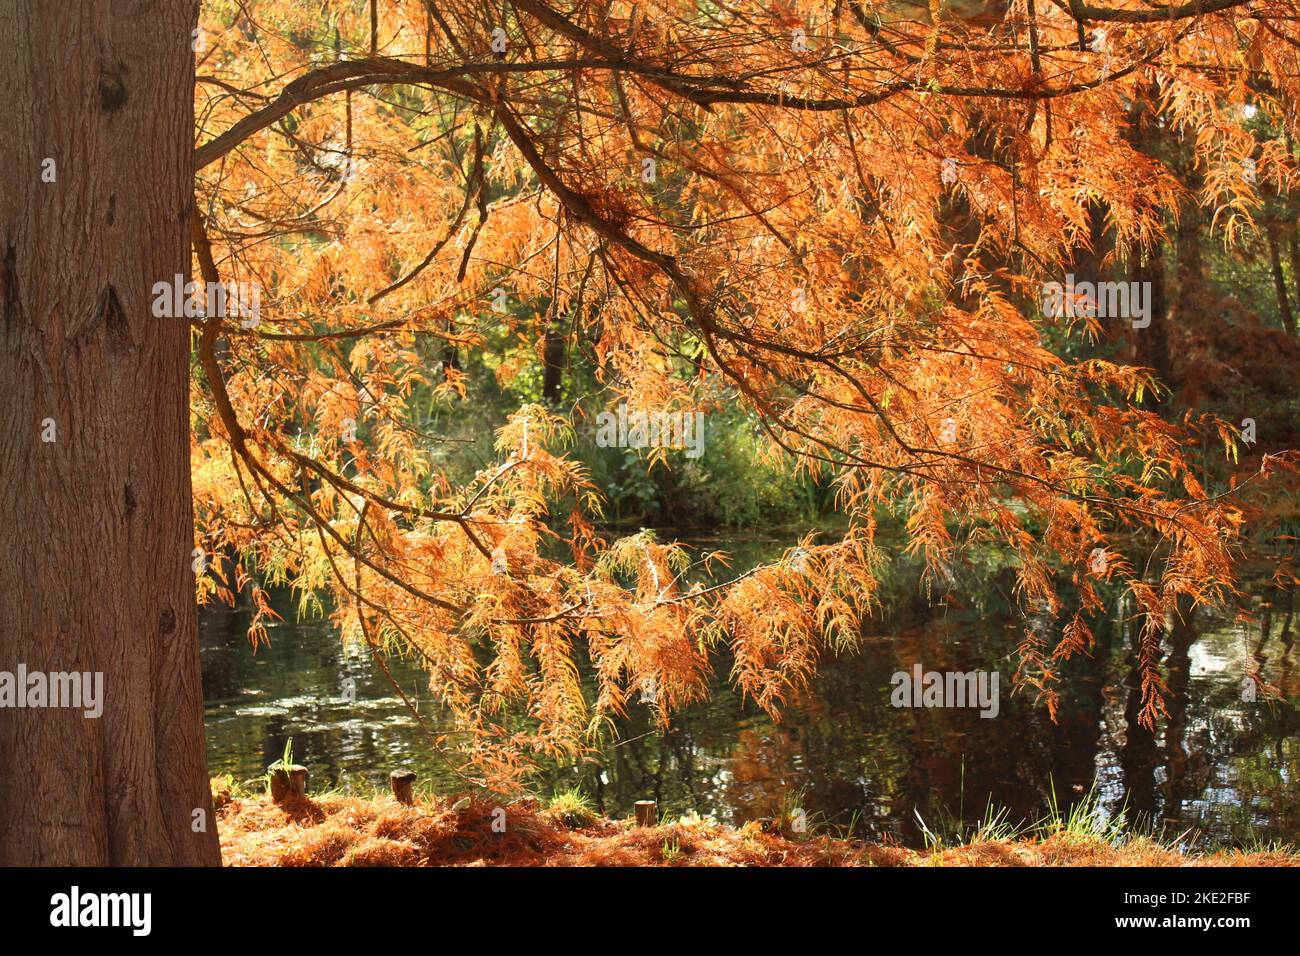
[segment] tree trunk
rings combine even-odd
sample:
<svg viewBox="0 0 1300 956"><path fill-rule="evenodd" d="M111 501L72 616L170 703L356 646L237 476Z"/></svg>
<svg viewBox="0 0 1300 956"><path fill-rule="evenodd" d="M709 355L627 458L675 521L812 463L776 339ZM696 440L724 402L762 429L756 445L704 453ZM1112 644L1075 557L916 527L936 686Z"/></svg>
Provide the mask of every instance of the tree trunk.
<svg viewBox="0 0 1300 956"><path fill-rule="evenodd" d="M563 392L563 374L566 362L566 343L562 328L557 318L546 323L544 335L543 358L543 401L553 408L558 407L561 401Z"/></svg>
<svg viewBox="0 0 1300 956"><path fill-rule="evenodd" d="M1161 384L1172 390L1178 386L1174 380L1169 338L1169 320L1165 281L1164 246L1157 246L1150 250L1137 253L1132 279L1140 283L1149 283L1150 324L1145 328L1134 328L1130 330L1134 345L1136 363L1153 369ZM1152 392L1145 396L1144 407L1154 409L1160 406L1161 400Z"/></svg>
<svg viewBox="0 0 1300 956"><path fill-rule="evenodd" d="M1289 253L1292 270L1292 279L1297 302L1300 305L1300 242L1297 237L1297 232L1294 226L1290 229L1289 246Z"/></svg>
<svg viewBox="0 0 1300 956"><path fill-rule="evenodd" d="M1300 237L1295 226L1296 214L1296 205L1288 194L1287 200L1284 206L1286 219L1291 223L1286 230L1287 234L1290 263L1291 264L1293 289L1298 305L1300 305ZM1294 161L1296 157L1293 140L1288 130L1285 134L1285 141L1288 154Z"/></svg>
<svg viewBox="0 0 1300 956"><path fill-rule="evenodd" d="M1289 303L1284 273L1280 253L1278 234L1278 226L1275 220L1270 219L1264 225L1271 270L1280 319L1285 330L1292 335L1296 335L1296 320Z"/></svg>
<svg viewBox="0 0 1300 956"><path fill-rule="evenodd" d="M0 6L0 28L9 44L0 66L0 336L0 650L0 671L103 673L100 717L67 707L0 709L0 865L201 865L221 862L206 770L194 581L188 409L189 331L185 318L154 318L152 286L190 273L189 222L193 185L192 162L195 0L162 0L132 4L111 0L9 0Z"/></svg>
<svg viewBox="0 0 1300 956"><path fill-rule="evenodd" d="M1177 288L1174 305L1181 321L1188 321L1188 317L1195 314L1195 303L1205 292L1205 267L1202 238L1203 218L1199 199L1203 184L1203 177L1189 156L1179 176L1189 193L1180 206L1178 222L1174 238L1177 262Z"/></svg>

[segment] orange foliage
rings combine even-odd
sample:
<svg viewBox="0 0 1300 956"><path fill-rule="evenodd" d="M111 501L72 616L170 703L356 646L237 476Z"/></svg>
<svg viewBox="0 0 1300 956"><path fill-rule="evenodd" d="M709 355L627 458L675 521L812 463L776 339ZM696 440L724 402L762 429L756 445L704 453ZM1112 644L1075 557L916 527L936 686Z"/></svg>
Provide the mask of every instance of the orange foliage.
<svg viewBox="0 0 1300 956"><path fill-rule="evenodd" d="M389 799L366 800L349 797L320 797L281 807L263 799L236 799L219 811L223 861L232 866L1061 866L1300 866L1300 857L1286 849L1189 854L1139 837L1120 846L1066 834L1034 839L983 841L930 853L820 836L793 837L765 830L755 822L734 828L703 819L636 828L630 821L598 820L586 826L571 828L531 801L510 805L506 832L492 832L492 806L475 802L456 810L442 803L403 806Z"/></svg>
<svg viewBox="0 0 1300 956"><path fill-rule="evenodd" d="M1018 554L1017 594L1027 610L1063 611L1056 572L1071 573L1085 614L1101 607L1088 555L1100 547L1143 620L1144 719L1160 713L1159 635L1178 597L1207 602L1231 594L1239 513L1198 486L1185 455L1188 437L1141 406L1155 384L1148 370L1099 360L1069 361L1048 340L1096 335L1099 321L1043 316L1035 289L1060 276L1087 239L1091 206L1103 202L1118 256L1132 256L1164 237L1165 216L1182 198L1178 180L1127 135L1135 102L1197 139L1208 204L1229 239L1249 226L1261 184L1286 190L1297 172L1283 149L1257 149L1236 108L1247 99L1291 129L1300 41L1295 0L1221 0L1170 10L1122 0L1076 23L1060 5L1012 2L996 15L875 16L873 4L791 0L772 12L668 0L504 4L386 0L370 2L205 2L197 111L195 260L204 279L261 283L261 324L215 315L197 324L193 467L201 546L248 555L265 581L331 591L345 637L418 657L459 724L454 738L476 782L507 790L538 753L573 754L650 681L661 717L705 694L711 648L730 648L736 685L772 713L809 677L823 646L851 647L877 590L876 509L896 508L931 577L943 578L956 548L983 539ZM426 385L451 402L466 389L458 369L430 367L429 342L479 349L491 327L531 341L554 315L591 349L612 398L663 410L737 401L757 415L774 459L833 480L850 531L833 545L806 540L783 560L706 591L684 586L687 552L646 533L608 542L596 532L602 497L566 450L578 422L536 405L520 408L497 435L498 458L466 483L451 478L409 400ZM1018 676L1052 705L1059 662L1091 644L1081 616L1060 635L1025 633ZM1129 564L1117 542L1128 534L1145 541L1152 560ZM596 668L593 693L578 678L579 647ZM1245 158L1256 160L1257 183L1239 175Z"/></svg>

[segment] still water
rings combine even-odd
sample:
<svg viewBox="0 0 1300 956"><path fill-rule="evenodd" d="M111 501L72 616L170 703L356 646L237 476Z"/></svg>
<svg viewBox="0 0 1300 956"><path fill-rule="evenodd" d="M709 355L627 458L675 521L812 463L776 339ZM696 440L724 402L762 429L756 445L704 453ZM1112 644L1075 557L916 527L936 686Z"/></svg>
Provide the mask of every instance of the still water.
<svg viewBox="0 0 1300 956"><path fill-rule="evenodd" d="M849 827L857 837L922 845L918 815L934 831L977 823L989 806L1008 809L1011 821L1038 820L1052 803L1068 808L1095 787L1101 809L1172 837L1185 833L1187 846L1251 845L1259 841L1300 842L1300 726L1295 707L1300 690L1291 595L1260 585L1249 594L1245 621L1199 612L1188 627L1177 627L1164 644L1169 716L1154 735L1135 725L1139 699L1127 626L1118 614L1093 626L1100 640L1092 655L1068 662L1056 723L1028 695L1011 690L1018 622L998 598L998 575L971 584L985 594L935 606L912 584L866 625L856 652L825 656L809 689L792 700L776 724L726 686L729 661L717 660L713 698L677 715L669 732L657 732L648 707L636 708L619 726L619 739L578 765L548 767L536 783L542 793L578 786L608 815L629 816L634 800L652 799L674 816L690 811L737 824L798 805L812 822ZM465 789L429 751L420 727L364 649L348 650L320 617L297 619L290 594L273 602L286 621L269 626L271 643L253 652L246 638L247 610L208 607L200 620L210 770L250 781L280 756L290 736L296 760L311 767L311 789L385 787L390 769L416 769L423 786L448 795ZM891 707L891 676L919 664L927 671L997 671L1001 678L998 716L983 720L975 709ZM391 673L436 727L439 714L418 668L394 662ZM1245 701L1242 680L1250 659L1284 701ZM780 552L781 543L750 539L738 550L735 571Z"/></svg>

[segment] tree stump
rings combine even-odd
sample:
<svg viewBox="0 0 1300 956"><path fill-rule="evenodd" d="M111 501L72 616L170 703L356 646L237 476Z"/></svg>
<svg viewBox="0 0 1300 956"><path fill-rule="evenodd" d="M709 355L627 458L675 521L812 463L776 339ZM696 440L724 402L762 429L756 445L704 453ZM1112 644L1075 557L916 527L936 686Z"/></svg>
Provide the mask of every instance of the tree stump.
<svg viewBox="0 0 1300 956"><path fill-rule="evenodd" d="M271 795L274 802L281 803L292 797L305 797L307 781L309 772L305 766L295 764L287 768L276 768L270 772Z"/></svg>
<svg viewBox="0 0 1300 956"><path fill-rule="evenodd" d="M657 805L655 801L651 800L637 801L634 805L635 817L637 826L656 826L658 821L657 818Z"/></svg>
<svg viewBox="0 0 1300 956"><path fill-rule="evenodd" d="M395 770L390 773L390 785L394 796L398 802L407 805L413 804L413 786L416 780L416 774L411 771Z"/></svg>

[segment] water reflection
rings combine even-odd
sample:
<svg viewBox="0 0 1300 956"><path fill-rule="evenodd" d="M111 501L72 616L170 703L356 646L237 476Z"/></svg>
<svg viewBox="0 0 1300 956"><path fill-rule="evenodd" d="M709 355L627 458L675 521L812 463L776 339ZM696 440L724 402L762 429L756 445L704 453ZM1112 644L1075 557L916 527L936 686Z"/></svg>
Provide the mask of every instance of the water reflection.
<svg viewBox="0 0 1300 956"><path fill-rule="evenodd" d="M737 823L776 816L784 805L804 808L810 820L855 827L856 835L919 846L923 836L917 819L978 821L988 805L1008 808L1012 820L1039 818L1053 800L1067 808L1096 784L1103 808L1113 814L1123 808L1172 836L1191 828L1198 844L1298 840L1300 832L1293 595L1260 587L1253 621L1245 625L1190 612L1165 640L1168 717L1154 735L1136 724L1141 701L1133 640L1121 621L1097 622L1094 653L1066 662L1056 723L1024 693L1010 693L1016 623L993 600L977 609L906 604L868 626L855 652L825 657L810 688L791 700L781 723L774 723L722 685L708 702L679 715L669 733L658 733L648 707L637 708L619 725L620 739L577 766L548 767L540 788L582 787L607 814L628 815L635 800L653 798L670 814L692 811ZM209 607L202 615L201 637L210 768L245 780L259 775L292 735L296 757L311 767L313 788L384 785L390 769L415 768L424 783L449 794L463 787L430 753L422 730L364 650L348 652L321 620L296 621L285 597L285 623L270 628L272 645L252 653L244 636L246 612ZM997 670L1002 676L998 717L983 720L976 709L892 707L890 676L916 664L928 671ZM417 668L397 661L390 671L432 726L445 724ZM1241 679L1254 667L1287 698L1284 704L1242 701Z"/></svg>

